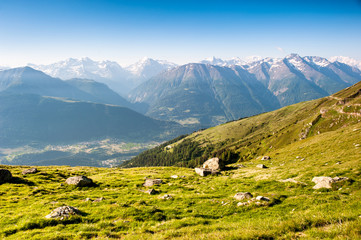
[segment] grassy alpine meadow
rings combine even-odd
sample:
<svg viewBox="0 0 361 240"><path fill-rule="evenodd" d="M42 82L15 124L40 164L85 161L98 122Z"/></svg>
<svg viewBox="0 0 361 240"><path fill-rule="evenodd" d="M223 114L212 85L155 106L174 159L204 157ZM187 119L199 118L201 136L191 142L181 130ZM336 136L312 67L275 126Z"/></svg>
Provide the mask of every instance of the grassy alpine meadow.
<svg viewBox="0 0 361 240"><path fill-rule="evenodd" d="M361 122L338 130L321 134L296 142L281 149L272 149L267 153L272 159L265 162L258 158L229 166L217 176L200 177L191 168L165 167L129 168L130 169L56 166L38 167L39 173L22 175L21 172L30 167L22 166L0 166L11 171L13 175L12 182L0 184L0 237L6 239L202 239L361 239L361 164ZM312 189L315 184L311 181L314 176L346 177L350 179L342 182L332 189ZM82 214L62 219L49 219L45 218L53 209L66 205L78 208ZM85 175L92 179L96 185L92 187L77 188L64 184L66 178L77 175ZM254 197L261 196L269 198L269 202L256 202L243 206L236 206L240 202L233 197L237 192L250 192ZM151 187L142 186L146 178L160 178L164 183ZM144 191L152 188L157 191L151 196ZM104 197L100 202L84 201L88 198L93 200ZM280 182L291 177L298 182ZM268 168L257 168L257 164L265 164ZM170 195L171 199L161 199L166 194ZM179 178L171 178L175 174Z"/></svg>

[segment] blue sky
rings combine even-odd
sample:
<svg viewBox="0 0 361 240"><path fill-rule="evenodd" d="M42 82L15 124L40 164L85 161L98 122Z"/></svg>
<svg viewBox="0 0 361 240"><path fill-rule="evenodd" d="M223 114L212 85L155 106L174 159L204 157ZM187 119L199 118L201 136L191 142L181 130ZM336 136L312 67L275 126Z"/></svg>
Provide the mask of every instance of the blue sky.
<svg viewBox="0 0 361 240"><path fill-rule="evenodd" d="M128 65L145 56L157 59L165 59L179 64L198 61L213 56L222 58L241 57L256 55L267 57L282 57L290 53L298 53L303 56L312 55L327 57L338 55L353 57L361 61L361 0L344 0L334 1L330 0L276 1L227 1L200 0L166 1L149 0L145 1L67 0L0 0L0 65L11 66L20 66L28 63L45 64L69 58L89 57L96 60L116 60L122 65Z"/></svg>

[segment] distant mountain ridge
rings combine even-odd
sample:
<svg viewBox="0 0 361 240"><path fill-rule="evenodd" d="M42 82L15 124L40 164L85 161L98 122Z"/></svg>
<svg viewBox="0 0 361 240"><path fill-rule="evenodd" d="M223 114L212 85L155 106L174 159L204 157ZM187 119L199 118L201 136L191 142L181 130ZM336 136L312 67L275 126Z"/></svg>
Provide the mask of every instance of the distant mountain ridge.
<svg viewBox="0 0 361 240"><path fill-rule="evenodd" d="M165 60L157 60L150 58L144 58L135 63L125 67L120 66L116 61L95 61L87 57L79 59L71 58L51 64L43 65L29 64L27 65L33 68L42 71L50 76L66 80L74 78L78 78L91 79L106 84L115 91L123 95L127 95L131 90L150 78L162 72L178 66L177 64L169 62ZM252 63L261 61L266 62L280 60L276 58L263 58L259 56L250 56L245 58L235 57L228 59L224 59L213 57L202 60L198 63L216 65L225 67L229 67L233 65L243 66L252 64ZM338 57L331 57L327 62L336 62L336 61L361 69L361 61L356 60L348 57L336 56Z"/></svg>
<svg viewBox="0 0 361 240"><path fill-rule="evenodd" d="M215 125L230 120L248 116L278 108L279 104L276 98L259 82L250 74L241 67L235 65L233 69L218 66L192 63L178 67L162 73L152 78L135 89L128 97L134 102L142 102L146 103L150 106L146 115L160 119L167 119L181 123Z"/></svg>
<svg viewBox="0 0 361 240"><path fill-rule="evenodd" d="M78 59L71 58L48 65L41 65L29 64L30 67L42 71L51 76L65 80L77 78L91 79L106 84L116 92L124 95L132 89L150 77L158 73L177 65L164 61L145 58L136 63L125 68L121 67L117 62L111 61L95 61L88 58L84 58Z"/></svg>
<svg viewBox="0 0 361 240"><path fill-rule="evenodd" d="M155 76L132 91L128 96L132 102L146 103L150 106L146 114L159 119L169 119L183 123L197 123L209 125L214 125L224 122L265 112L284 106L327 96L351 85L361 81L361 71L357 68L338 62L331 62L324 58L318 57L302 57L296 54L291 54L282 59L267 58L252 62L245 65L236 65L224 66L225 62L220 59L213 58L211 62L216 64L201 64L191 63L168 70Z"/></svg>
<svg viewBox="0 0 361 240"><path fill-rule="evenodd" d="M40 71L33 69L30 67L23 67L21 68L17 68L0 71L0 92L4 91L5 92L17 94L23 94L27 93L32 94L37 94L41 96L47 96L65 98L81 101L85 101L97 103L118 105L142 112L144 107L140 104L132 104L109 88L109 87L102 83L97 82L93 80L83 79L73 79L66 81L56 78L51 77Z"/></svg>

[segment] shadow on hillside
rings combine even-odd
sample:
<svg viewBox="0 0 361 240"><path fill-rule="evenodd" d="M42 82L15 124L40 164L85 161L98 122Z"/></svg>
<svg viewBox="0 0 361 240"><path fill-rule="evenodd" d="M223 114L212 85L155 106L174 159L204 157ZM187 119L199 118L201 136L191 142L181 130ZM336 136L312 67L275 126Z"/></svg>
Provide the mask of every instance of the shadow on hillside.
<svg viewBox="0 0 361 240"><path fill-rule="evenodd" d="M22 178L16 177L12 177L10 181L4 182L0 182L0 185L7 183L18 184L24 184L30 186L34 186L35 184L34 182L30 181L27 180Z"/></svg>
<svg viewBox="0 0 361 240"><path fill-rule="evenodd" d="M22 178L16 177L12 177L12 178L9 182L9 183L20 184L24 184L30 186L34 186L35 184L34 182L30 181L27 180Z"/></svg>
<svg viewBox="0 0 361 240"><path fill-rule="evenodd" d="M225 166L224 169L224 171L234 170L239 169L239 167L233 166Z"/></svg>
<svg viewBox="0 0 361 240"><path fill-rule="evenodd" d="M282 203L287 197L286 195L282 195L278 197L272 199L269 205L271 207Z"/></svg>

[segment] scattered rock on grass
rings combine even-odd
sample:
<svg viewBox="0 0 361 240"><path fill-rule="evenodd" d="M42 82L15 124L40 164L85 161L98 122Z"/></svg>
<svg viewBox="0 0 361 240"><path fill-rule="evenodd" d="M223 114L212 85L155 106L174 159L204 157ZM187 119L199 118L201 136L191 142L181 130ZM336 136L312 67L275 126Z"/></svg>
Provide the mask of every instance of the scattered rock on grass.
<svg viewBox="0 0 361 240"><path fill-rule="evenodd" d="M85 176L73 176L75 177L71 177L66 180L65 183L69 185L74 185L78 187L91 186L93 183L92 179L88 178Z"/></svg>
<svg viewBox="0 0 361 240"><path fill-rule="evenodd" d="M263 156L261 160L270 160L271 159L270 156Z"/></svg>
<svg viewBox="0 0 361 240"><path fill-rule="evenodd" d="M220 172L215 170L203 168L195 168L195 172L201 176L214 175L218 174Z"/></svg>
<svg viewBox="0 0 361 240"><path fill-rule="evenodd" d="M263 164L259 164L255 167L260 168L268 168Z"/></svg>
<svg viewBox="0 0 361 240"><path fill-rule="evenodd" d="M238 192L240 193L236 193L234 197L237 201L238 200L250 199L254 196L250 193L248 192Z"/></svg>
<svg viewBox="0 0 361 240"><path fill-rule="evenodd" d="M244 206L249 205L249 202L241 202L237 203L238 208L240 206Z"/></svg>
<svg viewBox="0 0 361 240"><path fill-rule="evenodd" d="M23 175L29 174L33 174L38 172L37 168L29 168L31 169L27 169L22 172Z"/></svg>
<svg viewBox="0 0 361 240"><path fill-rule="evenodd" d="M250 199L246 202L241 202L237 203L238 208L240 206L242 206L250 205L254 204L258 206L268 206L269 204L270 199L266 197L260 196L255 197L257 198L252 198Z"/></svg>
<svg viewBox="0 0 361 240"><path fill-rule="evenodd" d="M216 158L212 158L203 163L203 168L208 169L219 171L219 170L223 170L225 166L224 165L223 160L222 162L219 158L215 157Z"/></svg>
<svg viewBox="0 0 361 240"><path fill-rule="evenodd" d="M4 183L10 181L12 179L12 175L10 171L6 169L0 169L0 183Z"/></svg>
<svg viewBox="0 0 361 240"><path fill-rule="evenodd" d="M163 199L167 199L166 200L174 198L170 195L166 194L163 196L159 198Z"/></svg>
<svg viewBox="0 0 361 240"><path fill-rule="evenodd" d="M144 184L143 185L143 186L148 187L150 187L154 185L159 185L163 183L164 182L160 179L146 179Z"/></svg>
<svg viewBox="0 0 361 240"><path fill-rule="evenodd" d="M106 199L103 197L101 197L96 199L92 202L100 202Z"/></svg>
<svg viewBox="0 0 361 240"><path fill-rule="evenodd" d="M170 177L175 179L179 177L177 175L173 175L171 176Z"/></svg>
<svg viewBox="0 0 361 240"><path fill-rule="evenodd" d="M313 187L313 189L328 188L332 188L332 185L335 183L342 181L348 180L348 178L346 177L333 177L335 178L322 176L320 177L314 177L312 180L312 181L317 184Z"/></svg>
<svg viewBox="0 0 361 240"><path fill-rule="evenodd" d="M257 196L256 199L256 200L261 201L265 201L269 202L271 200L269 198L261 196Z"/></svg>
<svg viewBox="0 0 361 240"><path fill-rule="evenodd" d="M92 200L91 198L87 198L83 201L87 202L89 201L92 202L100 202L106 199L103 197L99 197L101 198L96 198L98 199Z"/></svg>
<svg viewBox="0 0 361 240"><path fill-rule="evenodd" d="M59 207L53 210L49 215L45 216L47 218L60 218L60 220L61 220L68 217L72 215L80 215L80 211L77 208L69 206L61 206L63 207Z"/></svg>

